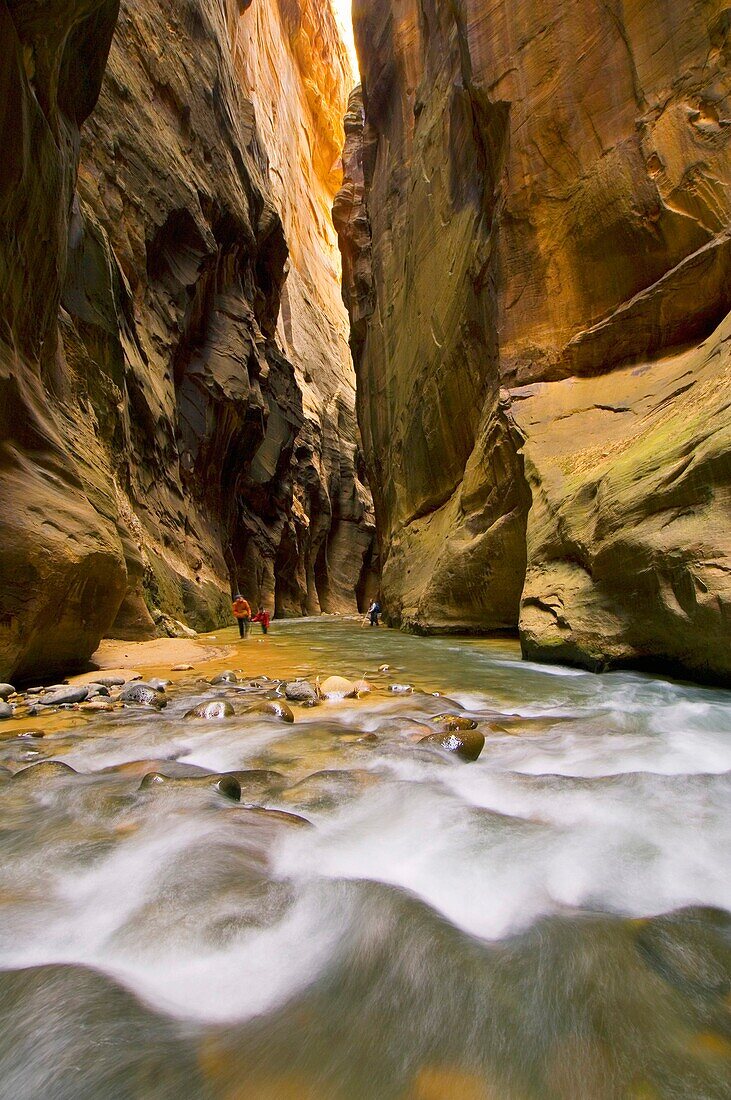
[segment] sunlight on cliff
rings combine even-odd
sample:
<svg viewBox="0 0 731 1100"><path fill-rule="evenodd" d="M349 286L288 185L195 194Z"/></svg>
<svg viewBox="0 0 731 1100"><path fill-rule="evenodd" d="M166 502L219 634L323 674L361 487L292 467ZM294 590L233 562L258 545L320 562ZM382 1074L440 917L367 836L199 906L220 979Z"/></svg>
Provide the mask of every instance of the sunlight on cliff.
<svg viewBox="0 0 731 1100"><path fill-rule="evenodd" d="M333 6L340 29L342 33L344 43L347 49L356 81L359 80L359 66L354 39L352 17L352 0L332 0Z"/></svg>

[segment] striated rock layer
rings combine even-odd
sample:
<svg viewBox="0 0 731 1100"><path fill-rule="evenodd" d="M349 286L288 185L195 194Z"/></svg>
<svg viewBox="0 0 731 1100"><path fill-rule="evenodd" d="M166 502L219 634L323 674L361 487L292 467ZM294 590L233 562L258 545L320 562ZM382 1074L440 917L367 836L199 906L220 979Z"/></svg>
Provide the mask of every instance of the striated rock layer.
<svg viewBox="0 0 731 1100"><path fill-rule="evenodd" d="M359 387L359 417L374 491L383 559L384 600L394 620L417 630L519 629L526 656L598 667L653 661L703 677L731 677L731 416L729 410L730 204L729 10L717 0L651 0L643 4L525 0L355 0L355 17L366 107L354 96L347 118L346 180L336 206Z"/></svg>
<svg viewBox="0 0 731 1100"><path fill-rule="evenodd" d="M357 448L352 370L348 357L335 242L326 214L339 183L337 152L350 75L330 7L310 0L122 0L57 0L40 6L17 0L0 0L0 124L4 153L0 174L0 507L0 678L64 669L87 658L105 632L135 638L182 622L201 630L229 621L232 586L286 614L356 608L356 592L367 589L373 515ZM305 187L310 205L286 204Z"/></svg>

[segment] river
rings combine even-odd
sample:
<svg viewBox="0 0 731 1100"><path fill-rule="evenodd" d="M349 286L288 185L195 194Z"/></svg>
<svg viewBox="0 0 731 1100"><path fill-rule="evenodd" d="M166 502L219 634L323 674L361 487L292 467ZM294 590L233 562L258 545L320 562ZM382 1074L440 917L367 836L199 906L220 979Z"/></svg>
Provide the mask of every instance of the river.
<svg viewBox="0 0 731 1100"><path fill-rule="evenodd" d="M128 709L44 736L0 739L0 763L14 770L47 758L63 760L81 774L34 782L6 779L0 786L0 1096L5 1100L240 1100L585 1100L725 1098L731 1095L731 908L730 845L731 693L629 673L603 675L522 662L512 642L417 638L340 621L276 623L266 640L254 633L225 665L251 677L365 676L375 689L365 698L296 711L294 726L246 710L273 685L246 693L202 683L195 672L173 685L166 710ZM466 764L417 743L439 711L462 710L479 721L487 742L478 762ZM209 772L255 771L239 805L207 786L175 784L139 791L141 777L152 770L193 777ZM183 718L195 703L221 695L234 702L238 716L210 724ZM413 685L410 695L391 692L393 683ZM251 811L244 802L284 812Z"/></svg>

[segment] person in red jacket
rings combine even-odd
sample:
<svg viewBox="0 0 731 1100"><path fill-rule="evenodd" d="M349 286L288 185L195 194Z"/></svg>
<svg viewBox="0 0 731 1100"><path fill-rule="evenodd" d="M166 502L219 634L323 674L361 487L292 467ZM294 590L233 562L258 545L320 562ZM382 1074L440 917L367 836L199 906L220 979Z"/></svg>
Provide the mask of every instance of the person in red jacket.
<svg viewBox="0 0 731 1100"><path fill-rule="evenodd" d="M251 618L251 608L248 602L241 594L237 594L234 599L232 608L234 616L238 623L241 639L248 635L249 625Z"/></svg>
<svg viewBox="0 0 731 1100"><path fill-rule="evenodd" d="M271 619L270 613L266 611L260 604L257 614L252 618L252 622L257 622L261 624L263 635L268 633L269 626Z"/></svg>

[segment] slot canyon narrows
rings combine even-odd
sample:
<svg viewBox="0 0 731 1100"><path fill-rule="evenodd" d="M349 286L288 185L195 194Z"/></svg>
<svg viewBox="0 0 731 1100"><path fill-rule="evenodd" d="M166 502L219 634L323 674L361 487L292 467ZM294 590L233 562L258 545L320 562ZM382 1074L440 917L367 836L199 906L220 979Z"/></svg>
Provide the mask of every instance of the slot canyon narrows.
<svg viewBox="0 0 731 1100"><path fill-rule="evenodd" d="M0 0L0 1100L725 1100L731 1090L731 884L728 873L731 754L731 9L718 0L260 0Z"/></svg>

